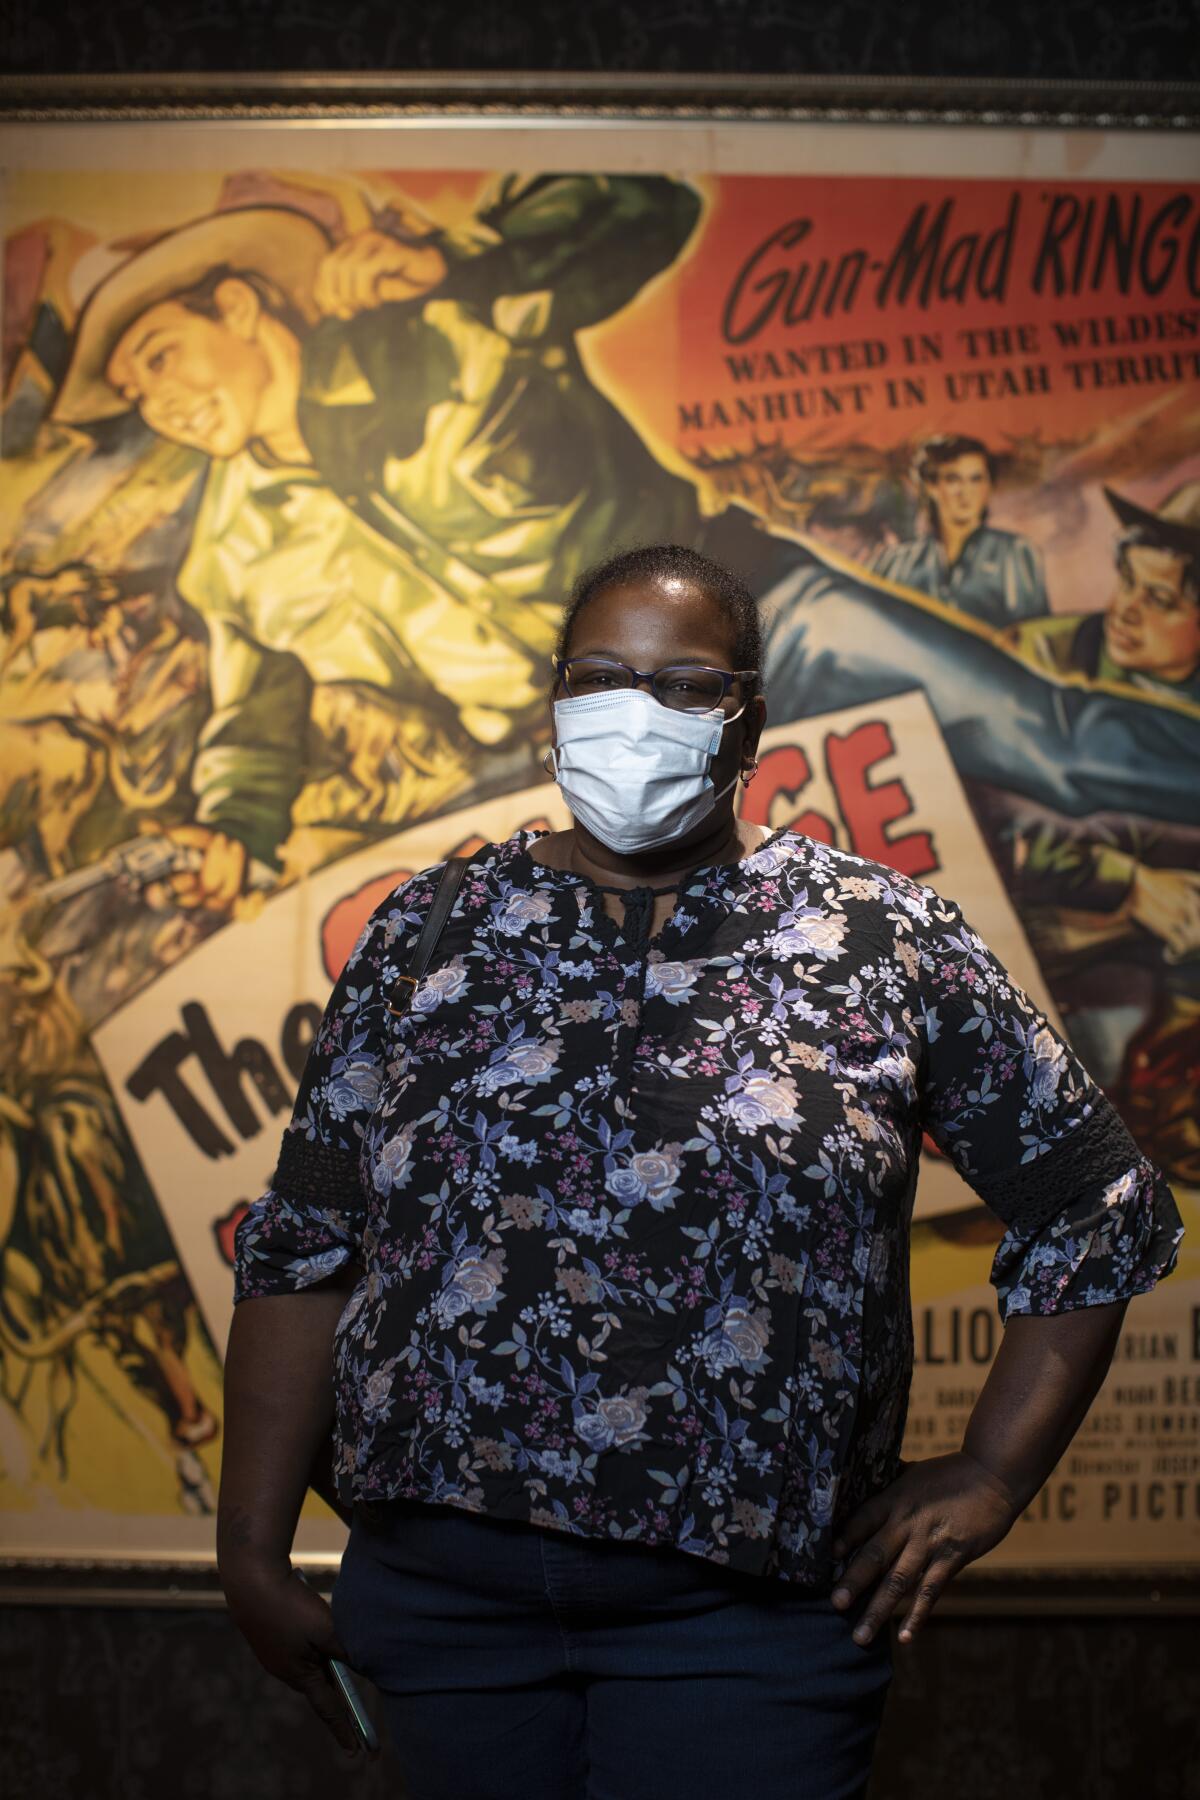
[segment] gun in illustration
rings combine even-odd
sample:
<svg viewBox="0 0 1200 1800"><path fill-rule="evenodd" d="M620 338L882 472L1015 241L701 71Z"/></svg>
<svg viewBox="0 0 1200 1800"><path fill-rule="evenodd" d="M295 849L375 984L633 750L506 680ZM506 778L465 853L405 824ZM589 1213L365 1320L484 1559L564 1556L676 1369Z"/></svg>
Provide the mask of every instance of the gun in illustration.
<svg viewBox="0 0 1200 1800"><path fill-rule="evenodd" d="M18 565L0 574L0 630L26 638L32 630L79 623L94 627L108 608L140 595L148 586L145 571L104 572L82 562L66 561L42 570Z"/></svg>
<svg viewBox="0 0 1200 1800"><path fill-rule="evenodd" d="M86 866L45 882L38 888L38 899L45 904L58 905L109 882L122 881L128 885L145 888L178 874L199 870L204 854L199 848L176 844L166 836L147 834L116 846L104 856ZM277 884L277 872L263 861L252 858L247 861L246 884L247 890L265 890Z"/></svg>

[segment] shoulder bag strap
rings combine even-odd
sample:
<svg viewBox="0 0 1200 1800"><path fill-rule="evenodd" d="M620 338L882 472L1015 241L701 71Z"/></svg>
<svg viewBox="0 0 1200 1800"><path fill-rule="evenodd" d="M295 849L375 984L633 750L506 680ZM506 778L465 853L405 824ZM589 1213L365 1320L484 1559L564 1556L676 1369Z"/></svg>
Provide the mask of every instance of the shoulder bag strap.
<svg viewBox="0 0 1200 1800"><path fill-rule="evenodd" d="M388 1003L388 1011L395 1017L403 1017L409 1011L414 994L429 966L469 864L467 858L449 858L445 864L414 950L408 971L398 976Z"/></svg>

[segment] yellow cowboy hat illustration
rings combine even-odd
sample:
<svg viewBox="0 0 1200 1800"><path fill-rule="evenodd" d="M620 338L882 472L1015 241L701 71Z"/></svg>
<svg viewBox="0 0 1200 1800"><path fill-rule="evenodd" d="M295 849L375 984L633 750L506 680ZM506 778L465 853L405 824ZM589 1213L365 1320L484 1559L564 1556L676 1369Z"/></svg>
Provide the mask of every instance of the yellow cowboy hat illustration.
<svg viewBox="0 0 1200 1800"><path fill-rule="evenodd" d="M52 411L56 421L81 425L131 411L130 402L107 382L106 371L111 355L128 327L150 307L187 292L217 269L256 274L269 280L304 318L315 324L318 316L312 297L317 268L332 245L324 230L308 215L290 208L259 206L217 212L168 233L128 259L98 284L88 299L78 320L71 360Z"/></svg>

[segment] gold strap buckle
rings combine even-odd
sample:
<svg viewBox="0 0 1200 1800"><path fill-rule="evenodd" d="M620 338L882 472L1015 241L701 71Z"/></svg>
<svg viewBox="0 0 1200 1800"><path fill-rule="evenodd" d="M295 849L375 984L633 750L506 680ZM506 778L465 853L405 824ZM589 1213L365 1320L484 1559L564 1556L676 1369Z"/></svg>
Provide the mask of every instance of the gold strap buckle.
<svg viewBox="0 0 1200 1800"><path fill-rule="evenodd" d="M387 1004L387 1010L393 1017L401 1017L406 1016L411 1007L412 999L419 984L417 979L408 975L398 975L395 979L397 984L404 983L408 987L409 991L405 998L405 1005L398 1007L392 1005L390 999Z"/></svg>

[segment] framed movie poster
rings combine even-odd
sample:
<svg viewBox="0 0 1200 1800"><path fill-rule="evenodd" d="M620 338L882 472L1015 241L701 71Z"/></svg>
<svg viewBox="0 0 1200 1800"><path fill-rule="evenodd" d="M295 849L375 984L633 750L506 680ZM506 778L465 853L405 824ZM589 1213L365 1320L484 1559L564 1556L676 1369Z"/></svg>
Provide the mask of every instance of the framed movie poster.
<svg viewBox="0 0 1200 1800"><path fill-rule="evenodd" d="M1200 1565L1200 206L1194 135L1159 124L870 117L871 108L539 105L368 106L177 103L72 111L0 126L4 263L0 526L0 1509L7 1554L19 1563L208 1565L221 1444L220 1359L230 1317L232 1232L267 1180L322 1005L369 912L398 880L452 852L565 818L544 768L549 660L563 598L580 571L621 543L690 541L746 570L765 611L771 724L746 816L833 842L949 893L1082 1057L1174 1185L1189 1232L1176 1276L1135 1304L1103 1394L1044 1492L982 1572L1187 1577ZM907 1455L955 1449L1000 1335L988 1273L1002 1227L931 1151L912 1223L914 1368ZM342 1533L315 1501L301 1528L306 1553L336 1554Z"/></svg>

